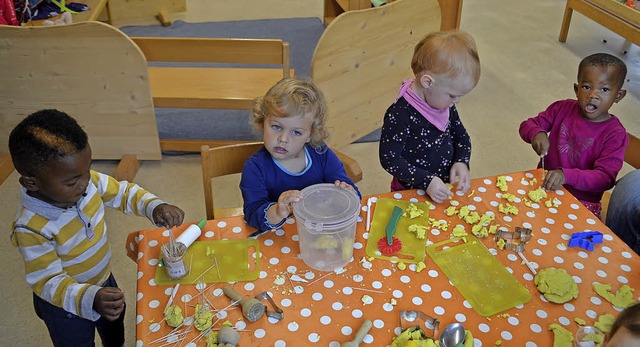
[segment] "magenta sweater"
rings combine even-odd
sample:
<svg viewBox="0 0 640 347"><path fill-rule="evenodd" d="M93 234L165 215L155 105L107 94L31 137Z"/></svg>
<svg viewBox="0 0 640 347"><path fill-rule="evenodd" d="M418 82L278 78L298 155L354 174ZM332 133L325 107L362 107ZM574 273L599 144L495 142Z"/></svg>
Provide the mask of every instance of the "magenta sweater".
<svg viewBox="0 0 640 347"><path fill-rule="evenodd" d="M526 120L520 124L519 133L523 140L530 143L534 136L540 132L544 132L548 134L550 144L548 154L545 158L545 170L562 169L566 179L564 185L577 199L592 202L600 202L603 192L613 187L618 173L623 164L625 150L628 144L627 132L617 117L613 116L604 122L591 122L581 117L577 100L561 100L555 102L537 116Z"/></svg>

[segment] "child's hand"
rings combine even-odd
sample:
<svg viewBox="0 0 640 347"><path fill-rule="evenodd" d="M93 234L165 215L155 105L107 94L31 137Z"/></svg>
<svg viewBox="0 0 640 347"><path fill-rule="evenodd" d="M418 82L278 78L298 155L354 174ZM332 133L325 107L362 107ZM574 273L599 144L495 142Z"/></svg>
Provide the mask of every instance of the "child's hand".
<svg viewBox="0 0 640 347"><path fill-rule="evenodd" d="M463 194L467 191L470 185L470 176L468 168L466 164L461 162L457 162L452 165L450 172L450 183L453 184L457 180L458 184L457 185L457 190Z"/></svg>
<svg viewBox="0 0 640 347"><path fill-rule="evenodd" d="M555 190L561 186L565 182L565 178L564 174L562 170L549 170L544 180L542 187L546 190Z"/></svg>
<svg viewBox="0 0 640 347"><path fill-rule="evenodd" d="M124 293L120 288L110 287L105 287L98 290L94 299L93 309L106 319L112 321L117 320L124 309L125 298Z"/></svg>
<svg viewBox="0 0 640 347"><path fill-rule="evenodd" d="M184 211L176 206L168 204L161 204L156 207L153 212L153 219L156 225L160 225L164 227L169 228L182 224L184 216Z"/></svg>
<svg viewBox="0 0 640 347"><path fill-rule="evenodd" d="M300 201L303 197L302 191L296 190L289 190L291 191L286 191L282 193L279 197L277 204L276 213L277 217L281 220L288 217L293 211L292 203Z"/></svg>
<svg viewBox="0 0 640 347"><path fill-rule="evenodd" d="M357 194L355 188L349 184L345 182L337 180L334 183L336 187L338 187L342 189L345 189Z"/></svg>
<svg viewBox="0 0 640 347"><path fill-rule="evenodd" d="M427 189L427 193L435 203L442 203L446 199L447 199L453 195L451 191L444 183L439 177L434 177L429 185Z"/></svg>
<svg viewBox="0 0 640 347"><path fill-rule="evenodd" d="M548 150L549 146L549 142L548 135L544 132L539 132L539 133L535 135L531 142L532 147L536 153L540 156L547 155Z"/></svg>

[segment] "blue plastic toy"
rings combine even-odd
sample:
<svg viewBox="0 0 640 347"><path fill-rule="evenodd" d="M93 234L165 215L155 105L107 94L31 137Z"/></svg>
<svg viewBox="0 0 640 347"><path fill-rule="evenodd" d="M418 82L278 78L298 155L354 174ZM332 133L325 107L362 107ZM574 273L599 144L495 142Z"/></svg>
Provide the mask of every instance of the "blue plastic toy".
<svg viewBox="0 0 640 347"><path fill-rule="evenodd" d="M568 244L569 247L573 247L577 246L581 248L585 249L589 251L594 251L594 244L599 244L603 242L603 233L596 231L589 232L577 232L572 234Z"/></svg>

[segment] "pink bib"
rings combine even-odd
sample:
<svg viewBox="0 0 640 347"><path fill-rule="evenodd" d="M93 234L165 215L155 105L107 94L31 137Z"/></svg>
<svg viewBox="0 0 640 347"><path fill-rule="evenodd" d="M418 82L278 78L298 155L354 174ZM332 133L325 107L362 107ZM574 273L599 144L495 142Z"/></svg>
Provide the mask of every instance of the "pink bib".
<svg viewBox="0 0 640 347"><path fill-rule="evenodd" d="M411 105L428 121L441 131L444 132L449 121L449 107L441 110L432 107L419 96L411 89L411 85L415 82L415 79L408 79L403 81L398 96L396 100L402 97Z"/></svg>

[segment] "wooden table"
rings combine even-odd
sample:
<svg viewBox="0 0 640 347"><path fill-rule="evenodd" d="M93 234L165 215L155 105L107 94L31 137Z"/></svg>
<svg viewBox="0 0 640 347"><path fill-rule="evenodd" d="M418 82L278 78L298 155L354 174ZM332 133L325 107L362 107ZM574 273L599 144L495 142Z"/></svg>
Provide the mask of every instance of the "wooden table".
<svg viewBox="0 0 640 347"><path fill-rule="evenodd" d="M640 46L640 14L637 10L630 8L623 4L615 0L567 0L560 32L559 37L559 42L565 42L567 38L572 16L574 10L580 13L631 42Z"/></svg>
<svg viewBox="0 0 640 347"><path fill-rule="evenodd" d="M496 176L472 180L470 192L463 196L458 196L430 210L430 218L449 220L449 232L431 229L427 244L447 239L453 226L460 223L469 231L470 227L456 217L447 217L443 210L451 205L468 206L481 214L492 210L496 216L494 223L504 226L526 226L534 231L524 253L535 268L561 267L566 269L578 283L580 297L563 305L548 303L534 286L532 274L514 253L497 248L493 238L481 239L488 249L532 294L532 300L491 317L483 317L476 313L438 267L427 256L425 269L419 273L409 269L402 271L392 262L368 258L362 263L368 235L363 219L357 223L354 260L347 265L344 273L314 271L298 258L299 250L295 221L291 218L282 228L259 237L261 258L259 279L251 282L239 282L231 285L239 292L246 295L267 291L284 311L284 319L280 321L264 317L253 323L246 322L237 308L221 314L222 321L227 320L242 331L239 346L339 346L339 342L349 341L364 319L372 320L374 326L365 339L366 345L387 346L400 331L399 310L418 310L437 318L443 327L453 322L461 322L478 340L475 345L492 346L499 339L507 346L551 346L553 338L547 326L556 322L575 333L578 327L573 318L582 318L592 325L598 316L606 313L617 314L618 310L594 292L592 282L610 283L615 291L623 284L640 289L640 278L636 275L640 265L640 258L626 245L564 189L549 193L549 197L559 199L560 205L554 209L538 203L527 208L522 200L533 187L529 183L533 177L541 178L542 171L535 171L507 174L508 192L519 198L512 204L520 209L518 215L508 215L498 212L497 205L506 203L496 186ZM149 229L130 234L126 246L129 255L138 262L137 325L137 346L156 346L149 343L167 334L172 330L162 322L162 312L172 291L172 286L157 286L154 277L160 246L168 240L162 229ZM252 230L239 217L208 221L200 240L245 238ZM596 246L594 251L566 247L572 232L598 230L604 233L604 243ZM227 307L231 301L222 294L221 283L207 285L206 294L216 308ZM423 190L410 190L383 194L377 196L421 202L428 200ZM194 312L185 302L198 293L194 285L181 285L176 297L178 303L186 308L188 316ZM275 283L276 276L294 272L309 282ZM364 306L362 299L365 294L371 296L374 302ZM366 196L360 216L366 220ZM184 345L197 335L193 331ZM292 286L299 286L297 294Z"/></svg>
<svg viewBox="0 0 640 347"><path fill-rule="evenodd" d="M76 2L87 4L90 8L88 11L79 12L76 14L72 15L73 21L74 23L86 21L97 21L105 11L106 18L106 22L110 24L112 23L111 10L109 6L109 0L77 0ZM45 20L50 20L54 21L60 18L61 15L51 18L38 20L34 20L23 24L23 26L41 26Z"/></svg>

